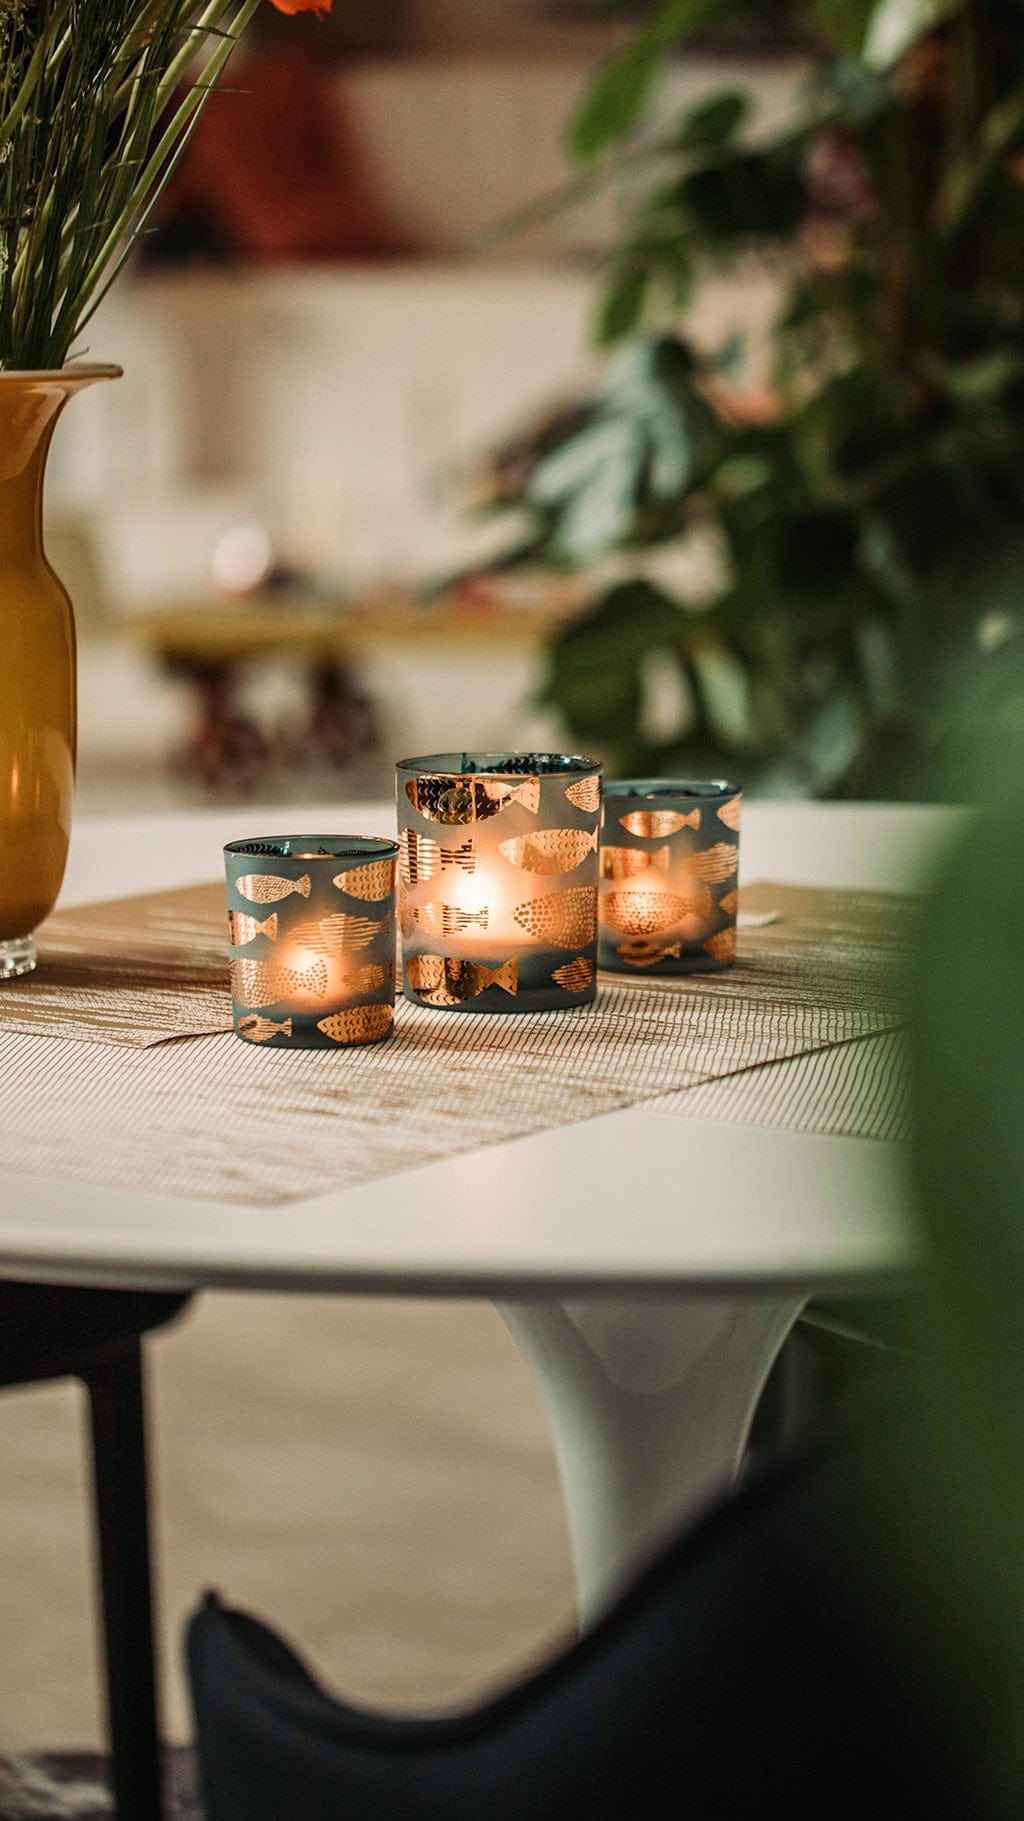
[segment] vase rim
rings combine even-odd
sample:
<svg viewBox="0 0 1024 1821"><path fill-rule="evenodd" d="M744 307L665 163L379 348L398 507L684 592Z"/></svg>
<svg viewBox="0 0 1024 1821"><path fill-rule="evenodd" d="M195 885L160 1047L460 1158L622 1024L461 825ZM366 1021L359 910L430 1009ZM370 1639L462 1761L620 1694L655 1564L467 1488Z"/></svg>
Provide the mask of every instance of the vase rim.
<svg viewBox="0 0 1024 1821"><path fill-rule="evenodd" d="M82 363L68 365L58 369L10 369L0 370L0 382L7 380L71 383L77 381L90 382L105 379L114 379L123 376L123 367L114 363Z"/></svg>

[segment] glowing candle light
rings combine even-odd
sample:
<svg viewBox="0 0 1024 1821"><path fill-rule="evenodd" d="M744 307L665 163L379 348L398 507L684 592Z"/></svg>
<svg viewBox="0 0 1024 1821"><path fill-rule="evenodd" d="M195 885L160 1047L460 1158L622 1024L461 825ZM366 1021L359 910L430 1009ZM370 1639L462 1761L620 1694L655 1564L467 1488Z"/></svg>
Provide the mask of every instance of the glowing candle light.
<svg viewBox="0 0 1024 1821"><path fill-rule="evenodd" d="M600 765L588 759L555 754L450 753L403 761L398 765L399 875L404 991L414 1002L448 1010L509 1012L579 1006L595 995Z"/></svg>
<svg viewBox="0 0 1024 1821"><path fill-rule="evenodd" d="M601 966L612 971L679 974L716 971L735 959L741 793L736 786L724 781L637 779L609 782L605 787L601 858L599 955Z"/></svg>
<svg viewBox="0 0 1024 1821"><path fill-rule="evenodd" d="M233 1023L237 1036L250 1043L276 1048L338 1048L375 1043L392 1034L395 985L395 873L398 844L384 839L303 836L256 839L231 843L225 850Z"/></svg>

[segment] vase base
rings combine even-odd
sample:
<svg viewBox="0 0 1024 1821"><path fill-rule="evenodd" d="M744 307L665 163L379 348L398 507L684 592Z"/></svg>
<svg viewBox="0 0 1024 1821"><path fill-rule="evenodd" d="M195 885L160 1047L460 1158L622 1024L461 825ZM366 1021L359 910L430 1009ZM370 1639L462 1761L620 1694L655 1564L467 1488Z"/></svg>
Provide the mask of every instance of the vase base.
<svg viewBox="0 0 1024 1821"><path fill-rule="evenodd" d="M37 964L37 950L32 936L0 941L0 981L17 977L27 974L34 970Z"/></svg>

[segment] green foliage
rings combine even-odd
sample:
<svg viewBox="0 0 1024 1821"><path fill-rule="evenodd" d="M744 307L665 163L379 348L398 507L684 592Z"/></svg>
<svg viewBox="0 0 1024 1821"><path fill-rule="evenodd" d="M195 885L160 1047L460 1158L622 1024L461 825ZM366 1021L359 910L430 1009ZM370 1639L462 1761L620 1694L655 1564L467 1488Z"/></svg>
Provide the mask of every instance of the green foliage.
<svg viewBox="0 0 1024 1821"><path fill-rule="evenodd" d="M164 186L239 36L260 0L212 0L199 12L194 0L0 0L0 368L23 369L59 368L123 262Z"/></svg>
<svg viewBox="0 0 1024 1821"><path fill-rule="evenodd" d="M553 646L544 690L575 737L597 739L618 763L692 768L699 759L740 770L753 789L884 795L967 787L960 759L972 715L1010 714L1024 684L1024 26L1017 1L814 0L800 14L819 56L786 121L765 133L732 87L651 126L648 111L667 55L726 7L662 2L646 11L628 45L592 82L571 123L570 146L591 174L629 172L629 216L610 258L595 331L604 345L631 339L597 394L546 438L500 501L528 514L525 561L584 566L615 553L619 576L632 559L638 584L600 597ZM744 357L734 338L719 350L691 348L677 325L706 273L740 257L766 261L777 279L778 307L755 378L737 373ZM646 658L669 647L684 679L677 728L644 735ZM711 552L700 598L676 601L652 555L691 542Z"/></svg>
<svg viewBox="0 0 1024 1821"><path fill-rule="evenodd" d="M953 1581L962 1601L953 1646L958 1674L975 1689L974 1708L984 1730L981 1742L1002 1801L994 1812L1019 1815L1024 1794L1024 1559L1019 1521L1024 1506L1024 1354L1020 1340L1024 1298L1024 1121L1019 1090L1024 1073L1024 902L1018 885L1024 832L1024 727L1011 736L976 740L970 763L989 812L957 838L922 917L917 939L912 998L915 1094L913 1161L918 1216L928 1268L932 1329L927 1341L940 1394L941 1422L922 1435L922 1506L930 1508L936 1548L944 1556L935 1584L940 1602L949 1603Z"/></svg>

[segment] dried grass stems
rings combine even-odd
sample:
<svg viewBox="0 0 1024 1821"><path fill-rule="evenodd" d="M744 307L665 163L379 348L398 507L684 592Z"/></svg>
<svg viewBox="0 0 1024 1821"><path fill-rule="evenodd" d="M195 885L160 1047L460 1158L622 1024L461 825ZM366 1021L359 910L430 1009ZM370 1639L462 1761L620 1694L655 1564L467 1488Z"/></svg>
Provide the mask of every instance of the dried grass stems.
<svg viewBox="0 0 1024 1821"><path fill-rule="evenodd" d="M76 349L76 343L142 232L235 45L261 0L211 0L202 8L192 0L0 0L0 369L59 369Z"/></svg>

